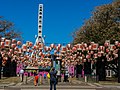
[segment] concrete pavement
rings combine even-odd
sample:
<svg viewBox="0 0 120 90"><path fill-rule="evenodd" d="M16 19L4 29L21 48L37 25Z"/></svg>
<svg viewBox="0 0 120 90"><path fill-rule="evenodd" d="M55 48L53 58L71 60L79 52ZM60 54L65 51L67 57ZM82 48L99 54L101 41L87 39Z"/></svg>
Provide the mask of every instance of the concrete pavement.
<svg viewBox="0 0 120 90"><path fill-rule="evenodd" d="M71 83L67 82L63 82L63 81L58 83L57 86L57 90L120 90L120 86L108 85L101 85L98 83L86 83L79 80L73 79ZM28 77L27 80L27 84L26 81L15 84L15 83L8 84L4 85L6 84L0 85L0 90L49 90L50 87L48 82L47 79L43 79L43 84L39 84L38 86L34 86L33 81L33 77Z"/></svg>

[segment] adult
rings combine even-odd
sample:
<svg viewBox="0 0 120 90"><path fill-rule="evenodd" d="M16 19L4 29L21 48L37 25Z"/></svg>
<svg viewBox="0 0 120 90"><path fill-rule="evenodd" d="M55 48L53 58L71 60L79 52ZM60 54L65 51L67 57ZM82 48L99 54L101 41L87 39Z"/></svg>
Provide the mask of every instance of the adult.
<svg viewBox="0 0 120 90"><path fill-rule="evenodd" d="M11 57L9 57L6 53L6 56L4 58L5 61L3 69L3 77L10 77L11 71Z"/></svg>
<svg viewBox="0 0 120 90"><path fill-rule="evenodd" d="M24 76L24 70L22 68L19 73L20 75L21 82L23 82Z"/></svg>
<svg viewBox="0 0 120 90"><path fill-rule="evenodd" d="M77 78L80 77L78 78L82 77L82 72L83 66L80 61L76 66L76 78Z"/></svg>
<svg viewBox="0 0 120 90"><path fill-rule="evenodd" d="M54 85L54 90L56 90L57 78L57 72L54 67L53 67L49 73L50 75L50 90L52 90L52 86Z"/></svg>
<svg viewBox="0 0 120 90"><path fill-rule="evenodd" d="M16 60L18 60L16 58L12 60L11 65L11 76L16 77L14 76L18 76L16 74L17 64Z"/></svg>

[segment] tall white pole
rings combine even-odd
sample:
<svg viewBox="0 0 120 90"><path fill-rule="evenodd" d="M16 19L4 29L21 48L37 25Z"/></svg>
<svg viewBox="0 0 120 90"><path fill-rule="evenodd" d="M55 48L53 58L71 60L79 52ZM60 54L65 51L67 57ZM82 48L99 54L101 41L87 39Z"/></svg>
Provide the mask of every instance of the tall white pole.
<svg viewBox="0 0 120 90"><path fill-rule="evenodd" d="M43 21L43 4L39 4L38 13L38 34L36 38L35 44L34 45L36 45L38 43L40 43L44 45L44 37L43 39L42 35ZM32 52L31 57L33 54ZM38 57L37 54L36 57ZM38 51L38 53L39 53L39 52Z"/></svg>
<svg viewBox="0 0 120 90"><path fill-rule="evenodd" d="M37 42L44 43L44 41L42 35L43 22L43 4L39 4L39 8L38 11L39 9L38 14L38 37Z"/></svg>

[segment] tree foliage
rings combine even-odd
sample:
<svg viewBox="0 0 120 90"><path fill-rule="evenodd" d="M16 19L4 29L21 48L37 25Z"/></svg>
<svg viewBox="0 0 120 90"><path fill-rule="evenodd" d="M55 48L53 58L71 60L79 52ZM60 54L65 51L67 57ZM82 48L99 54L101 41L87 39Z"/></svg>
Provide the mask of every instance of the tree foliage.
<svg viewBox="0 0 120 90"><path fill-rule="evenodd" d="M21 33L21 32L15 30L14 28L14 24L12 22L2 19L4 18L0 16L0 38L3 37L7 38L8 39L15 39L22 40Z"/></svg>
<svg viewBox="0 0 120 90"><path fill-rule="evenodd" d="M88 43L93 41L97 43L102 44L106 41L104 40L110 40L112 42L115 40L119 40L120 42L120 1L118 0L114 2L113 3L100 6L96 7L95 12L94 10L93 14L90 19L87 20L81 28L73 33L73 42L74 44L83 42L87 42Z"/></svg>

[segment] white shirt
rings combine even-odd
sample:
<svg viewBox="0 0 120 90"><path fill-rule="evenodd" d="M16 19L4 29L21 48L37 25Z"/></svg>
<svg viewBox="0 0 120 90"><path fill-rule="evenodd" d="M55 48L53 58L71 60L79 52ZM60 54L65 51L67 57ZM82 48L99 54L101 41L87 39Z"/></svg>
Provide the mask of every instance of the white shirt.
<svg viewBox="0 0 120 90"><path fill-rule="evenodd" d="M24 70L22 68L20 71L20 74L23 74L24 72Z"/></svg>

